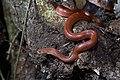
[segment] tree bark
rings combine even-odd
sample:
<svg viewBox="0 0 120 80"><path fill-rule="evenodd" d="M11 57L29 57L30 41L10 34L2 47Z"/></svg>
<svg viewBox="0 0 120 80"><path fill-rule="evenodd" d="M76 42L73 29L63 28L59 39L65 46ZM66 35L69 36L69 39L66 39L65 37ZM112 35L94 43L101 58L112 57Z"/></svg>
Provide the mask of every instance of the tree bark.
<svg viewBox="0 0 120 80"><path fill-rule="evenodd" d="M16 0L18 1L10 0L4 0L4 4L8 7L4 9L5 13L6 11L11 14L9 14L9 19L13 22L14 26L11 26L18 28L18 30L22 32L23 37L21 36L20 44L21 47L18 48L18 53L15 55L19 55L18 56L12 64L17 63L15 67L16 69L13 68L12 77L15 80L67 80L115 80L119 80L120 78L120 26L120 19L111 20L109 26L107 27L100 27L92 23L88 23L84 21L81 21L76 24L78 25L75 25L74 30L77 32L82 31L88 29L92 29L96 31L98 35L98 42L96 46L86 51L81 53L78 57L78 58L75 62L71 64L65 63L62 61L58 59L53 56L46 54L35 54L31 51L44 48L50 48L50 47L58 49L60 52L66 55L69 55L71 50L74 46L79 44L83 42L82 41L78 42L73 42L67 39L64 35L64 29L63 31L64 24L67 18L61 17L62 16L56 14L54 7L51 4L47 3L47 0L20 0L22 1ZM72 6L73 8L74 6L72 0L69 2L63 2L63 4L67 4ZM23 43L25 39L25 44L23 44ZM18 58L18 62L16 62L17 60Z"/></svg>

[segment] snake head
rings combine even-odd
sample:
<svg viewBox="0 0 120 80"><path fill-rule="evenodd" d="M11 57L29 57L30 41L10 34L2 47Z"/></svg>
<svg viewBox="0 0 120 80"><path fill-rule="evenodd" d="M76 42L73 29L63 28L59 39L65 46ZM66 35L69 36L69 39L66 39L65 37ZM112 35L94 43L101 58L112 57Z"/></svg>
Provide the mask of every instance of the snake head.
<svg viewBox="0 0 120 80"><path fill-rule="evenodd" d="M42 54L47 52L43 50L45 49L41 49L39 50L33 50L32 53Z"/></svg>
<svg viewBox="0 0 120 80"><path fill-rule="evenodd" d="M44 54L54 54L52 53L56 52L56 49L52 48L43 48L45 49L34 50L33 53Z"/></svg>

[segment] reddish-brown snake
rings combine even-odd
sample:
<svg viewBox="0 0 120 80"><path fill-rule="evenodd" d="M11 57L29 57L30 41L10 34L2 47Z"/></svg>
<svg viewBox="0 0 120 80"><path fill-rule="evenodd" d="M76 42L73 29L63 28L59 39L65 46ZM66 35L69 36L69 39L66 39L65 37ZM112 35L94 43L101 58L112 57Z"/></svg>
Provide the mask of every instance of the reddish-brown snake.
<svg viewBox="0 0 120 80"><path fill-rule="evenodd" d="M84 20L90 22L90 21L94 21L95 20L98 25L102 25L102 22L97 18L88 13L81 10L78 12L77 10L68 8L69 7L61 6L57 6L56 11L59 15L66 17L68 17L68 18L65 24L64 29L64 33L66 37L70 40L74 41L78 41L81 40L86 39L88 38L89 40L81 44L74 47L70 56L66 57L68 56L65 56L59 52L59 51L54 48L48 48L40 49L34 52L41 54L42 53L50 54L56 57L65 62L70 63L75 61L80 53L81 52L82 52L91 48L96 45L97 41L97 35L95 31L93 30L86 30L79 33L73 33L72 29L74 24L78 21L80 20Z"/></svg>

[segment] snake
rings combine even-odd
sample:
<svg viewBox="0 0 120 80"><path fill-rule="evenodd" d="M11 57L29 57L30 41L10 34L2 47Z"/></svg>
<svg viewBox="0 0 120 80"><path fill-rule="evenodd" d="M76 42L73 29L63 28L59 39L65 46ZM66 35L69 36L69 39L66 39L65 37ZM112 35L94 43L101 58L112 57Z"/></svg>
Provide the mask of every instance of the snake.
<svg viewBox="0 0 120 80"><path fill-rule="evenodd" d="M78 57L78 55L84 51L88 50L95 46L98 40L97 34L96 31L92 30L85 30L81 32L77 33L74 33L72 29L73 29L74 25L80 20L83 20L89 22L93 22L97 24L98 26L102 26L103 24L103 22L98 18L90 13L88 12L90 11L85 11L82 9L74 9L67 6L59 5L57 5L56 10L55 8L56 13L60 15L60 16L67 17L67 19L64 26L64 33L65 37L72 41L78 41L86 39L90 39L80 44L75 46L71 51L71 54L68 56L66 56L63 54L58 50L54 48L46 48L35 50L34 53L43 54L49 54L54 56L62 61L67 63L71 63L75 61Z"/></svg>

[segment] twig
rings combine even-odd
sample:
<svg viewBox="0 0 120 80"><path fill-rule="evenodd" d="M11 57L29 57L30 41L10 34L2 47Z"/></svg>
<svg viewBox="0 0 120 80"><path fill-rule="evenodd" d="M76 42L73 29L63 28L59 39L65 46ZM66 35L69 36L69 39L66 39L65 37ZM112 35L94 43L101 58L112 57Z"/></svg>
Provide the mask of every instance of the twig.
<svg viewBox="0 0 120 80"><path fill-rule="evenodd" d="M8 51L7 50L8 55L6 59L7 60L9 60L11 51L13 44L15 41L20 32L19 30L14 37L12 41L13 42L9 42L10 44ZM12 58L13 58L13 57L12 56Z"/></svg>
<svg viewBox="0 0 120 80"><path fill-rule="evenodd" d="M20 44L18 51L16 60L14 70L14 74L13 72L14 79L12 80L16 80L16 72L19 59L21 49L23 41L24 35L27 25L28 14L30 6L32 2L32 0L29 0L28 7L26 11L24 22L22 33Z"/></svg>
<svg viewBox="0 0 120 80"><path fill-rule="evenodd" d="M2 80L6 80L5 79L1 71L1 68L0 71L0 76Z"/></svg>

